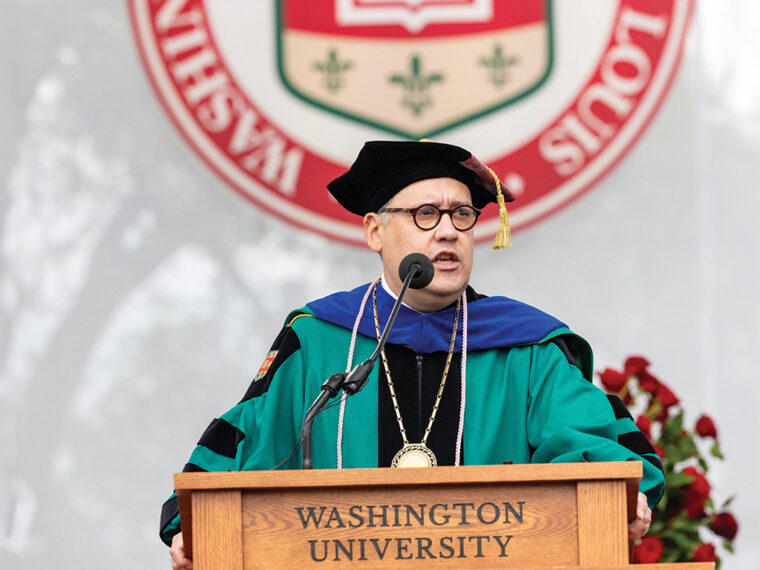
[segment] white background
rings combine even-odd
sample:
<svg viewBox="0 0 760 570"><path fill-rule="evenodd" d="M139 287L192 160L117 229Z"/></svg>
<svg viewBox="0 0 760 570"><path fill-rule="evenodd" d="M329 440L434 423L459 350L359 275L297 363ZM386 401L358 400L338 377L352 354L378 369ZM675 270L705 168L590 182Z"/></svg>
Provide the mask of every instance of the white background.
<svg viewBox="0 0 760 570"><path fill-rule="evenodd" d="M231 191L194 155L161 108L139 60L124 4L86 0L4 0L0 13L0 481L0 568L168 568L168 554L157 537L160 506L171 490L173 473L180 469L207 422L241 398L288 311L315 297L369 280L379 272L376 255L297 230L258 211ZM760 11L754 0L703 1L696 12L680 71L659 113L633 150L593 191L549 219L514 236L512 250L497 252L478 247L473 283L480 292L509 295L536 305L568 322L595 347L597 369L621 365L627 354L643 354L653 362L653 372L677 391L692 422L703 411L715 417L727 460L709 471L718 499L738 495L733 507L740 524L735 556L726 556L723 569L754 569L760 556L760 500L755 490L759 426L755 327L760 320L757 217L760 210L760 81L756 70L760 47L755 27Z"/></svg>

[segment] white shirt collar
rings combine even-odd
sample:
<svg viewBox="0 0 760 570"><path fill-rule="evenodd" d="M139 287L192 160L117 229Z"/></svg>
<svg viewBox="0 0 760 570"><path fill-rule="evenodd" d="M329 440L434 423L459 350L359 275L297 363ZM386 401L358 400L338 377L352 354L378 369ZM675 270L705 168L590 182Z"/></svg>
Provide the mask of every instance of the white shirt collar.
<svg viewBox="0 0 760 570"><path fill-rule="evenodd" d="M390 295L395 301L398 297L391 289L387 284L383 276L381 279L381 284L386 293ZM402 305L420 314L420 312L406 304L405 302L402 302Z"/></svg>

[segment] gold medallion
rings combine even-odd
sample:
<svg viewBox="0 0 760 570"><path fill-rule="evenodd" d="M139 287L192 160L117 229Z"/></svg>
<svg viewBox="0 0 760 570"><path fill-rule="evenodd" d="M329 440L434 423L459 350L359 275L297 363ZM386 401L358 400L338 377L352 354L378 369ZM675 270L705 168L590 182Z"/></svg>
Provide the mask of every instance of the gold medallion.
<svg viewBox="0 0 760 570"><path fill-rule="evenodd" d="M401 450L394 456L391 466L394 468L406 468L429 467L433 467L437 466L437 460L433 452L422 443L416 444L405 444Z"/></svg>

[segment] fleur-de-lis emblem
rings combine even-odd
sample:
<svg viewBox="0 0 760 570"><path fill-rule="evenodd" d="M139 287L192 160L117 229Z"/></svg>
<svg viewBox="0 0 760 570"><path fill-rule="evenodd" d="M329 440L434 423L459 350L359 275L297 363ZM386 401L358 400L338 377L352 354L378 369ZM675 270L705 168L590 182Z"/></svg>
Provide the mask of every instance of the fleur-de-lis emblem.
<svg viewBox="0 0 760 570"><path fill-rule="evenodd" d="M430 88L433 84L444 81L444 76L439 73L433 73L427 74L423 73L421 61L419 55L413 55L410 60L409 72L406 74L395 74L390 77L390 83L401 85L404 91L404 96L402 101L402 105L409 107L414 115L418 115L428 106L432 104L432 99L430 95Z"/></svg>
<svg viewBox="0 0 760 570"><path fill-rule="evenodd" d="M495 45L493 51L490 56L482 57L478 60L479 65L485 66L489 70L488 79L495 87L500 87L506 84L509 80L509 68L519 62L518 57L509 56L505 55L501 45Z"/></svg>
<svg viewBox="0 0 760 570"><path fill-rule="evenodd" d="M338 92L345 84L345 72L349 70L353 66L352 62L345 60L340 60L336 50L332 49L328 51L326 60L322 61L318 61L313 64L314 69L315 69L323 74L323 83L327 90L331 92Z"/></svg>

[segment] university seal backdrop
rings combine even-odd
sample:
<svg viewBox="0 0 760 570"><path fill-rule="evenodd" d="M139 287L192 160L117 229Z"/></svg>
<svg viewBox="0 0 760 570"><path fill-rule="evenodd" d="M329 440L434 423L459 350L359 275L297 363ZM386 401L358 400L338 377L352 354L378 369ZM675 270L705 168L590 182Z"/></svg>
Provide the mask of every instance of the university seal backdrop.
<svg viewBox="0 0 760 570"><path fill-rule="evenodd" d="M252 203L290 223L350 244L364 243L359 218L343 211L324 189L327 183L346 169L365 139L432 139L463 145L489 164L518 197L509 214L516 230L550 215L588 190L627 153L655 114L677 70L691 9L689 0L600 0L584 4L561 0L447 0L276 0L239 3L220 0L132 0L129 5L138 48L155 91L170 118L195 151L228 185ZM478 243L491 239L498 225L498 211L487 209L475 231Z"/></svg>

